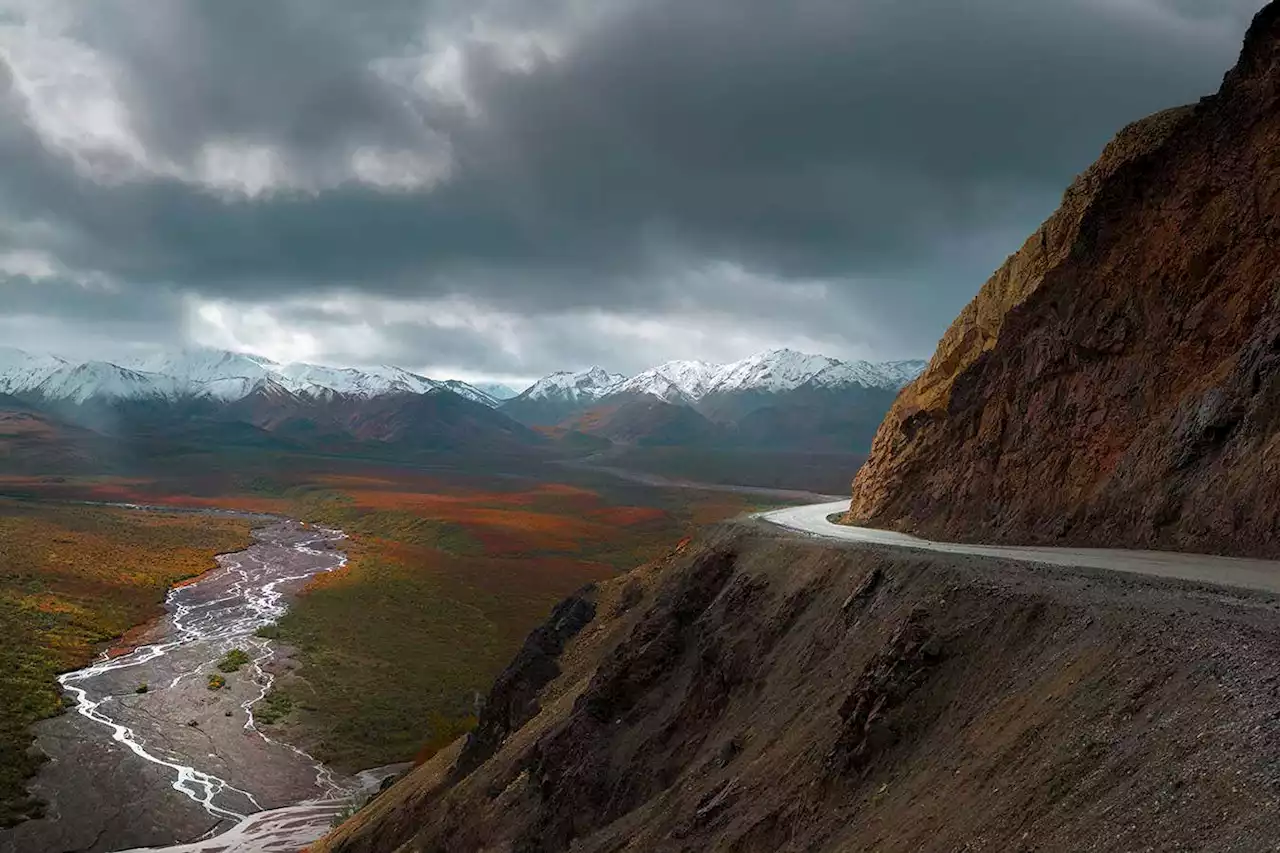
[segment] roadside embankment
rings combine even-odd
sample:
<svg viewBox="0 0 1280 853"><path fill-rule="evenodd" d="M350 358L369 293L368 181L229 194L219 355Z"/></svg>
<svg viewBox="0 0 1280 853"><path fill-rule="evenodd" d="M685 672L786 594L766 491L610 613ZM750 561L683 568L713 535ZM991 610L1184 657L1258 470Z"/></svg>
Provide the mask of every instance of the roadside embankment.
<svg viewBox="0 0 1280 853"><path fill-rule="evenodd" d="M585 592L535 634L491 693L479 725L486 738L447 750L403 780L315 848L316 853L367 853L416 849L548 851L681 850L1222 850L1268 849L1280 841L1274 814L1280 799L1280 601L1273 596L1098 571L806 541L760 524L716 528L668 557Z"/></svg>

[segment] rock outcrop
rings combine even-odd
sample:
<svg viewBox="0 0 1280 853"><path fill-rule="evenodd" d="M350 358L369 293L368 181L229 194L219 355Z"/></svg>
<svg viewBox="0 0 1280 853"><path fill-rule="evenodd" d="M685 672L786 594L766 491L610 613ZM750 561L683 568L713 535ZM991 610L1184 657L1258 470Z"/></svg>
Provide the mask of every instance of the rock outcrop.
<svg viewBox="0 0 1280 853"><path fill-rule="evenodd" d="M561 673L558 660L566 644L595 618L595 586L589 586L559 604L553 611L548 621L530 634L515 658L498 677L491 689L474 731L470 732L452 771L456 778L461 778L489 759L510 733L518 729L539 713L538 694Z"/></svg>
<svg viewBox="0 0 1280 853"><path fill-rule="evenodd" d="M1067 193L1062 207L985 286L944 337L926 373L903 392L878 433L871 458L854 479L850 521L942 538L1028 543L1068 543L1280 555L1280 5L1273 3L1257 14L1238 62L1218 92L1193 106L1159 114L1126 128Z"/></svg>
<svg viewBox="0 0 1280 853"><path fill-rule="evenodd" d="M451 770L456 746L407 775L321 843L311 853L530 853L883 851L889 853L961 851L1272 850L1280 840L1273 804L1280 798L1280 724L1273 702L1280 670L1280 619L1260 595L1200 590L1189 596L1176 583L1045 571L1041 567L919 554L836 548L738 528L713 531L671 557L600 585L595 618L566 643L556 660L561 674L537 692L535 715L505 731L485 760L461 775ZM490 705L505 706L506 688L500 682ZM563 607L545 629L559 636Z"/></svg>

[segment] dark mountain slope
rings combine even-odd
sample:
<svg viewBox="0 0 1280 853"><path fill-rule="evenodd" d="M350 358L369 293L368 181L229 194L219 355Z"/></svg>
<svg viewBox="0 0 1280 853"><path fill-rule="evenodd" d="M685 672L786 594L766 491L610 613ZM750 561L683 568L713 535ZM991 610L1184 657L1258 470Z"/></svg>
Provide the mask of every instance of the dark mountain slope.
<svg viewBox="0 0 1280 853"><path fill-rule="evenodd" d="M66 422L30 403L8 395L0 394L0 473L32 475L52 475L73 473L102 467L113 453L110 441L99 434Z"/></svg>
<svg viewBox="0 0 1280 853"><path fill-rule="evenodd" d="M1263 850L1280 842L1280 828L1267 805L1280 796L1280 732L1268 684L1280 672L1276 617L1261 601L1108 575L1084 577L1032 566L836 548L728 530L564 603L533 636L488 697L476 737L441 754L372 802L312 853L703 851L960 851Z"/></svg>
<svg viewBox="0 0 1280 853"><path fill-rule="evenodd" d="M786 394L782 399L753 407L736 421L734 438L737 445L750 448L820 452L866 453L886 412L894 400L894 393L883 389L865 388L838 389L802 388Z"/></svg>
<svg viewBox="0 0 1280 853"><path fill-rule="evenodd" d="M500 412L447 391L435 391L425 394L387 396L355 404L336 402L325 413L347 433L359 440L379 442L415 450L470 450L515 449L540 445L545 440L537 433Z"/></svg>
<svg viewBox="0 0 1280 853"><path fill-rule="evenodd" d="M653 397L619 395L591 408L564 422L561 426L574 431L620 443L644 446L707 446L727 441L727 430L713 423L688 406L669 403Z"/></svg>
<svg viewBox="0 0 1280 853"><path fill-rule="evenodd" d="M1217 93L1187 110L1163 114L1129 128L1067 194L1063 209L992 279L949 332L925 376L905 391L879 432L872 455L854 483L851 519L943 538L1011 542L1057 542L1280 555L1280 103L1280 7L1274 2L1257 15L1239 61Z"/></svg>
<svg viewBox="0 0 1280 853"><path fill-rule="evenodd" d="M201 398L156 399L119 401L92 399L83 403L59 402L41 404L38 408L49 416L94 432L118 454L142 458L201 450L252 448L280 451L377 452L383 455L402 453L519 451L540 448L546 439L499 412L447 390L366 397L333 394L322 397L302 396L269 381L243 398L230 402ZM32 401L15 401L15 405L36 406Z"/></svg>

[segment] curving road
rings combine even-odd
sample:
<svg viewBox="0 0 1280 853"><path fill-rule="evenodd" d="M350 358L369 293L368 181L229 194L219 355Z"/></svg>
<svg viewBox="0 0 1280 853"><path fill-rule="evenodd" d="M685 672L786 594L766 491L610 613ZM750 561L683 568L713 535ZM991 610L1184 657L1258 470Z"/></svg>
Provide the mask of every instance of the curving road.
<svg viewBox="0 0 1280 853"><path fill-rule="evenodd" d="M1098 569L1256 590L1271 593L1280 593L1280 561L1165 552L1056 547L995 546L936 542L897 532L841 525L830 522L828 516L848 511L848 499L834 502L800 506L760 513L756 517L783 528L826 539L951 554L987 557L1065 567Z"/></svg>

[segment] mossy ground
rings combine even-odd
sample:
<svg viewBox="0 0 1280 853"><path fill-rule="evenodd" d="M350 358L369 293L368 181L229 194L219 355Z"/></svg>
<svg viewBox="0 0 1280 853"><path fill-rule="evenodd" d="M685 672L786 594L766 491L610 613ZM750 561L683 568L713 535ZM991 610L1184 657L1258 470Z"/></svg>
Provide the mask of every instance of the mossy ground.
<svg viewBox="0 0 1280 853"><path fill-rule="evenodd" d="M101 644L158 615L167 589L175 583L215 567L214 554L242 549L248 544L250 524L244 520L152 513L105 507L46 504L0 499L0 709L0 826L40 813L38 804L25 795L25 779L38 768L41 759L30 751L32 722L61 713L64 706L55 681L56 674L85 665Z"/></svg>
<svg viewBox="0 0 1280 853"><path fill-rule="evenodd" d="M148 477L0 477L0 487L35 496L261 510L341 528L348 534L349 567L317 578L281 622L260 634L297 648L300 669L278 679L275 706L260 702L262 723L288 722L291 738L340 769L353 770L424 757L471 727L479 699L528 634L558 601L584 584L614 576L663 553L693 528L755 508L757 501L728 493L656 488L620 482L612 477L556 467L513 473L482 461L454 467L412 467L337 459L256 456L244 459L191 459ZM214 521L204 517L191 520L198 528ZM143 620L126 616L126 626Z"/></svg>
<svg viewBox="0 0 1280 853"><path fill-rule="evenodd" d="M559 600L585 584L610 578L671 548L692 526L739 514L750 505L739 496L685 491L679 494L593 483L443 482L399 475L328 478L323 484L290 491L300 517L339 527L350 534L348 568L316 578L277 626L280 640L299 649L300 670L278 683L292 704L290 721L300 725L309 752L345 771L428 757L471 727L481 699L527 635Z"/></svg>

